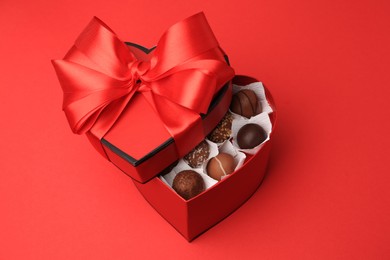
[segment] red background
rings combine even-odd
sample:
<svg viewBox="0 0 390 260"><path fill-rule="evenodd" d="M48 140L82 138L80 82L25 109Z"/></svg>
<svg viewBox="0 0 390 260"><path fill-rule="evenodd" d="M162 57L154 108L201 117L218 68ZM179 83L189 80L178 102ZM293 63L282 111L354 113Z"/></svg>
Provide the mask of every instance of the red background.
<svg viewBox="0 0 390 260"><path fill-rule="evenodd" d="M305 259L390 259L390 223L389 107L390 87L390 22L388 1L288 1L284 0L240 1L98 1L88 0L44 1L0 0L0 116L1 120L0 179L0 259ZM205 12L216 35L238 73L260 78L272 92L277 103L279 120L267 175L261 187L247 203L229 217L190 244L152 209L137 191L130 179L97 154L85 138L73 135L61 110L62 92L49 59L62 58L77 36L95 14L106 22L122 39L152 46L167 27L201 10Z"/></svg>

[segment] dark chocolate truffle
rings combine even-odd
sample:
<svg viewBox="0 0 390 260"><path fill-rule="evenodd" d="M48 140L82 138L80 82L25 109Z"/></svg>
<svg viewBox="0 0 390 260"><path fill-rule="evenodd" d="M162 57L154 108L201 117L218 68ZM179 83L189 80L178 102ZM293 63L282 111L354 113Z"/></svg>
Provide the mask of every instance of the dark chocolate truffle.
<svg viewBox="0 0 390 260"><path fill-rule="evenodd" d="M200 174L192 170L186 170L179 172L175 177L173 181L172 188L183 198L187 200L191 199L205 190L205 184L203 179L200 175Z"/></svg>
<svg viewBox="0 0 390 260"><path fill-rule="evenodd" d="M249 118L258 114L261 113L261 108L259 105L258 99L254 91L247 89L245 89L238 92L232 97L232 101L230 106L230 110L235 113L243 116L247 118Z"/></svg>
<svg viewBox="0 0 390 260"><path fill-rule="evenodd" d="M221 143L230 138L233 118L232 114L228 112L218 124L214 130L208 135L208 139L216 143Z"/></svg>
<svg viewBox="0 0 390 260"><path fill-rule="evenodd" d="M233 172L235 168L235 164L234 159L230 154L225 153L221 153L211 159L210 159L207 165L207 169L206 170L208 175L212 178L218 181L220 181L221 180L223 176L227 176Z"/></svg>
<svg viewBox="0 0 390 260"><path fill-rule="evenodd" d="M247 124L240 128L237 135L237 142L239 147L243 149L251 149L257 146L266 140L267 136L266 132L263 129L263 128L256 124Z"/></svg>
<svg viewBox="0 0 390 260"><path fill-rule="evenodd" d="M210 150L207 142L205 140L200 143L189 153L184 157L184 161L191 167L194 168L199 167L208 159L210 152Z"/></svg>

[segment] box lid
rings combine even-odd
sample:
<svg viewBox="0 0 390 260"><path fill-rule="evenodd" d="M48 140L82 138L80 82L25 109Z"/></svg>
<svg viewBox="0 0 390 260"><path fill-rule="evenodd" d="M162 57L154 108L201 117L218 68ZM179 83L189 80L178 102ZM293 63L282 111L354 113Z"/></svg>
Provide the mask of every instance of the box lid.
<svg viewBox="0 0 390 260"><path fill-rule="evenodd" d="M78 38L63 60L52 61L64 91L64 110L73 131L79 134L86 133L95 146L113 162L125 166L120 168L137 180L143 182L154 176L179 157L183 156L204 139L206 135L218 122L227 110L231 95L228 82L234 75L233 69L226 63L224 55L202 12L198 13L172 26L163 34L156 47L149 49L133 44L125 45L108 26L95 17ZM99 149L98 141L103 144Z"/></svg>

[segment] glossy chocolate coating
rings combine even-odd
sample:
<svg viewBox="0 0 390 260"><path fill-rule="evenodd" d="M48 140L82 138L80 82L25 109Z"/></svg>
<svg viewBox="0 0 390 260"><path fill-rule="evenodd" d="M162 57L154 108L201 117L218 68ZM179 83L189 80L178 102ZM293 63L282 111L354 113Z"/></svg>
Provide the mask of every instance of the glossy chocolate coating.
<svg viewBox="0 0 390 260"><path fill-rule="evenodd" d="M232 114L229 111L218 124L214 130L208 135L208 139L213 142L217 143L221 143L230 138L233 118Z"/></svg>
<svg viewBox="0 0 390 260"><path fill-rule="evenodd" d="M205 184L203 179L200 175L200 174L192 170L186 170L179 172L175 177L173 181L172 188L183 198L187 200L191 199L205 190Z"/></svg>
<svg viewBox="0 0 390 260"><path fill-rule="evenodd" d="M255 93L251 90L247 89L238 92L232 97L232 101L230 106L230 110L235 113L243 116L247 118L249 118L258 114L261 113L261 107L259 106L259 102L257 97Z"/></svg>
<svg viewBox="0 0 390 260"><path fill-rule="evenodd" d="M234 157L229 154L225 153L221 153L214 157L210 160L209 160L206 171L209 176L214 179L219 181L223 178L222 177L230 174L234 171L235 167Z"/></svg>
<svg viewBox="0 0 390 260"><path fill-rule="evenodd" d="M184 161L191 167L194 168L199 167L208 159L210 152L209 146L207 142L205 140L200 143L189 153L184 157Z"/></svg>
<svg viewBox="0 0 390 260"><path fill-rule="evenodd" d="M256 124L247 124L240 128L238 132L237 137L237 142L239 147L243 149L251 149L257 146L263 142L266 138L267 136L263 128Z"/></svg>

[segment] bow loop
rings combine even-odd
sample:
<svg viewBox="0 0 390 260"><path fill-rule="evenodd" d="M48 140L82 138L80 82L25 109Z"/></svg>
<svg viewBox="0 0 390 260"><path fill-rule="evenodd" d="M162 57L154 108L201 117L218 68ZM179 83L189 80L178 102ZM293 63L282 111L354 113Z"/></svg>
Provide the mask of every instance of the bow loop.
<svg viewBox="0 0 390 260"><path fill-rule="evenodd" d="M74 46L67 54L63 60L73 61L79 64L103 73L111 77L121 80L128 78L129 76L128 64L133 63L136 59L133 53L129 51L125 43L119 39L113 31L98 18L94 17L76 40Z"/></svg>

